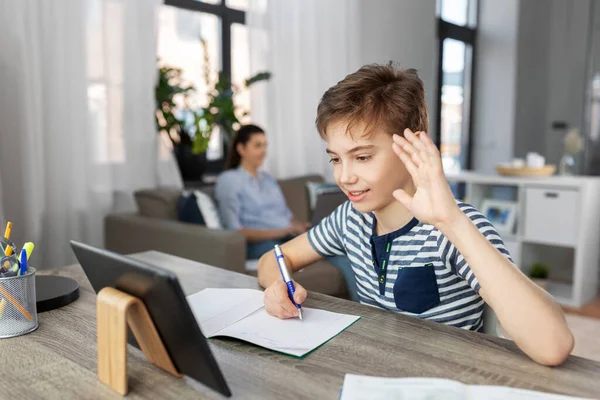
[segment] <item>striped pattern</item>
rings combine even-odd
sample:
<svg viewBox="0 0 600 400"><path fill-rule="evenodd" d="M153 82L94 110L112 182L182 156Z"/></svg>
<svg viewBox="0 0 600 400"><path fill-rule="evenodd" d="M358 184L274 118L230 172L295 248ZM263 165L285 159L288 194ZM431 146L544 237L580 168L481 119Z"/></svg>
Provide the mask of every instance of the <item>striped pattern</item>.
<svg viewBox="0 0 600 400"><path fill-rule="evenodd" d="M393 240L389 259L385 293L382 297L379 293L378 279L372 263L370 243L374 218L372 213L363 214L353 208L351 202L347 201L309 231L308 236L310 243L317 252L324 257L340 255L348 255L356 280L358 295L361 303L470 330L481 330L484 301L478 294L479 283L462 256L443 234L432 225L419 223L405 234ZM403 311L397 307L394 298L394 286L400 268L422 268L427 264L433 264L440 298L440 304L420 314L416 314ZM472 221L489 241L508 259L512 262L510 256L497 232L488 220L472 206L461 202L457 202L460 208Z"/></svg>

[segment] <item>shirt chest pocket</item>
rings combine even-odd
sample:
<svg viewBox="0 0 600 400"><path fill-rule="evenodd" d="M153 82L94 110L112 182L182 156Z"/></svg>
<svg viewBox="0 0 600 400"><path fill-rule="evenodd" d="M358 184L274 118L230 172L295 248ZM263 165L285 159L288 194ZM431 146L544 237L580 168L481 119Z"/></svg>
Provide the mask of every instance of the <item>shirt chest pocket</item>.
<svg viewBox="0 0 600 400"><path fill-rule="evenodd" d="M394 284L394 296L396 307L402 311L418 314L420 314L436 306L440 303L440 299L435 272L433 265L426 266L408 267L403 268L398 271L398 276Z"/></svg>

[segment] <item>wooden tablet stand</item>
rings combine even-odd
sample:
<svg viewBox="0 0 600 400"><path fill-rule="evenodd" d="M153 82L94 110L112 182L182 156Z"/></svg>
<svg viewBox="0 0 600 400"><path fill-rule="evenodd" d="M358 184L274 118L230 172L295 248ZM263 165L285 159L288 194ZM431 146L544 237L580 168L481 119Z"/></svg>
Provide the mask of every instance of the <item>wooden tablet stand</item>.
<svg viewBox="0 0 600 400"><path fill-rule="evenodd" d="M150 362L177 377L183 376L176 368L167 352L144 303L138 298L113 288L107 287L99 292L97 298L97 336L98 358L98 374L100 381L109 386L122 395L126 395L128 391L127 378L127 325L128 323L140 347Z"/></svg>

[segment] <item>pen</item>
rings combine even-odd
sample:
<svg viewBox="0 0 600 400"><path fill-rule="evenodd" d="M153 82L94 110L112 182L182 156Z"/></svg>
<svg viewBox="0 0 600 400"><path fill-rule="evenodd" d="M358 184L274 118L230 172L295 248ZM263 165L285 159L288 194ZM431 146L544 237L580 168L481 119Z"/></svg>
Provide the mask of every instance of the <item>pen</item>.
<svg viewBox="0 0 600 400"><path fill-rule="evenodd" d="M276 259L283 281L287 285L288 295L293 304L298 308L298 315L301 321L303 319L302 310L301 305L297 304L294 300L295 287L293 282L290 276L284 256L279 246L280 245L275 245L274 251Z"/></svg>
<svg viewBox="0 0 600 400"><path fill-rule="evenodd" d="M27 251L26 252L26 258L29 259L34 248L34 243L30 242L26 242L23 246L23 250ZM22 254L21 252L21 256L22 258ZM21 259L18 260L21 261Z"/></svg>
<svg viewBox="0 0 600 400"><path fill-rule="evenodd" d="M24 247L21 252L20 261L20 265L19 276L25 275L27 271L28 267L27 266L28 261L27 260L28 256L27 255L27 251Z"/></svg>

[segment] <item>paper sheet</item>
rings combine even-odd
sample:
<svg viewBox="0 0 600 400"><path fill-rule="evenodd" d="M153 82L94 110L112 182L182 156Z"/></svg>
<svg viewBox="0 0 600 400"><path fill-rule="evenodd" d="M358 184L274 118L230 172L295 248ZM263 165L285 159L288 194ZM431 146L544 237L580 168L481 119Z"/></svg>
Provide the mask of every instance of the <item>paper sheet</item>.
<svg viewBox="0 0 600 400"><path fill-rule="evenodd" d="M361 317L336 313L303 307L303 322L296 318L283 320L269 315L263 307L263 291L248 289L206 289L187 297L189 304L202 331L207 337L222 336L234 337L269 349L296 356L301 357L318 347L338 334Z"/></svg>
<svg viewBox="0 0 600 400"><path fill-rule="evenodd" d="M582 400L585 399L499 386L466 385L457 381L437 378L386 378L346 374L340 400L355 400L368 398L374 400L392 399L405 400L429 400L436 399L461 400L465 399L472 400Z"/></svg>
<svg viewBox="0 0 600 400"><path fill-rule="evenodd" d="M510 399L511 400L584 400L583 398L560 395L514 388L497 386L487 386L471 385L469 390L473 399L500 400Z"/></svg>
<svg viewBox="0 0 600 400"><path fill-rule="evenodd" d="M419 378L386 378L346 374L342 390L342 394L340 400L360 400L364 399L377 400L385 400L389 399L402 400L432 400L436 399L453 400L461 400L468 399L467 386L459 382L450 380L441 379Z"/></svg>

